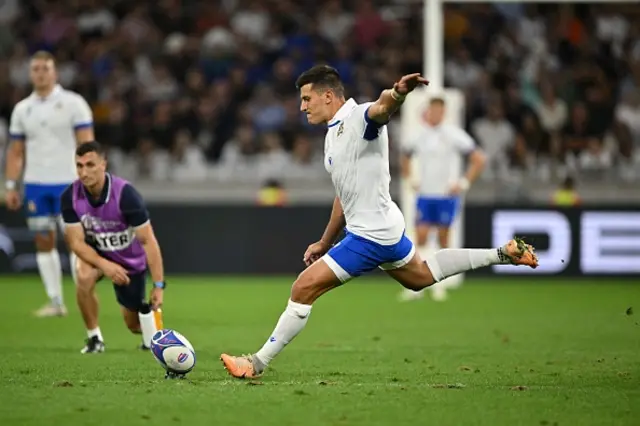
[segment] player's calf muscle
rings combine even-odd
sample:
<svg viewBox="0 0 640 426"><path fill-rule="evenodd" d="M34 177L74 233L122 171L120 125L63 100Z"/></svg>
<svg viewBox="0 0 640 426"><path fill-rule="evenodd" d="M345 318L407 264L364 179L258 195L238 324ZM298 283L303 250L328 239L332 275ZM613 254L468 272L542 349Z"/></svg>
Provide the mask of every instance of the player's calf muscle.
<svg viewBox="0 0 640 426"><path fill-rule="evenodd" d="M131 311L127 309L123 310L124 320L128 329L134 334L141 334L141 327L139 319L138 312Z"/></svg>
<svg viewBox="0 0 640 426"><path fill-rule="evenodd" d="M414 257L410 262L410 263L401 268L393 270L387 271L389 275L406 288L413 291L420 291L434 284L435 280L431 271L426 263L422 261L417 257Z"/></svg>

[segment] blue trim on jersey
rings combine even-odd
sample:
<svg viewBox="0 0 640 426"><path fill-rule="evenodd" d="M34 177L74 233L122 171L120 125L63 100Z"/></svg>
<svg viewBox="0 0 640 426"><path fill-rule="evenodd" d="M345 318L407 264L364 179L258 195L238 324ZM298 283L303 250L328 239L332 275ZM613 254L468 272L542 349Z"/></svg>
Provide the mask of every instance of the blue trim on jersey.
<svg viewBox="0 0 640 426"><path fill-rule="evenodd" d="M437 226L450 227L454 220L457 214L459 206L459 197L419 197L417 201L417 223L428 224Z"/></svg>
<svg viewBox="0 0 640 426"><path fill-rule="evenodd" d="M69 184L52 185L48 184L39 184L25 183L24 188L24 196L26 212L27 217L49 217L61 215L61 196Z"/></svg>
<svg viewBox="0 0 640 426"><path fill-rule="evenodd" d="M413 243L404 234L398 243L391 245L382 245L351 233L347 232L345 238L329 250L328 255L352 277L356 277L373 270L382 264L396 262L401 260L408 256L413 248Z"/></svg>
<svg viewBox="0 0 640 426"><path fill-rule="evenodd" d="M78 130L91 127L93 126L93 122L84 122L86 123L81 123L77 124L74 126L74 130Z"/></svg>
<svg viewBox="0 0 640 426"><path fill-rule="evenodd" d="M25 139L26 134L11 133L9 134L11 139Z"/></svg>
<svg viewBox="0 0 640 426"><path fill-rule="evenodd" d="M329 124L328 124L327 128L330 128L335 126L339 124L340 122L341 124L341 120L339 120L333 123Z"/></svg>
<svg viewBox="0 0 640 426"><path fill-rule="evenodd" d="M384 126L387 123L379 123L373 120L368 116L368 112L371 106L368 106L364 113L365 124L365 128L363 138L368 141L373 141L379 136L380 128Z"/></svg>
<svg viewBox="0 0 640 426"><path fill-rule="evenodd" d="M365 121L368 125L375 126L379 128L389 123L388 122L388 121L384 123L379 123L375 121L370 117L368 116L368 112L371 107L371 104L370 106L366 108L364 115Z"/></svg>

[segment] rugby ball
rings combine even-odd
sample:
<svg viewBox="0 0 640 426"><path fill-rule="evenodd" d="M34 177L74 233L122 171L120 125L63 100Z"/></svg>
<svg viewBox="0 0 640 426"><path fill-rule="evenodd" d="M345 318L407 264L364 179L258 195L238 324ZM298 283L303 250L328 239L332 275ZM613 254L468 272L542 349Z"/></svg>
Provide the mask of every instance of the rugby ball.
<svg viewBox="0 0 640 426"><path fill-rule="evenodd" d="M195 350L189 341L181 334L174 330L168 329L164 329L155 333L151 341L151 352L156 360L160 363L167 372L183 375L189 372L195 367L196 361Z"/></svg>

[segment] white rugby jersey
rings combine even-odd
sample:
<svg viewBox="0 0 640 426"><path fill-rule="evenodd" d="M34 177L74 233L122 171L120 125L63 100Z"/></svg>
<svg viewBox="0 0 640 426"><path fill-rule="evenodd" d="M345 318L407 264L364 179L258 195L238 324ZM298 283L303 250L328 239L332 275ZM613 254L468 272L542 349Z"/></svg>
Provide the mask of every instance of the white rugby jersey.
<svg viewBox="0 0 640 426"><path fill-rule="evenodd" d="M406 153L417 156L419 164L419 195L427 197L442 197L447 195L451 187L463 177L463 157L475 149L475 142L466 131L458 127L446 124L441 124L437 126L431 126L425 124L413 138L409 139L404 147Z"/></svg>
<svg viewBox="0 0 640 426"><path fill-rule="evenodd" d="M17 104L12 112L9 131L12 139L23 139L25 143L25 170L24 179L25 183L60 184L70 183L77 178L74 155L76 146L75 130L93 125L92 111L86 101L78 94L72 91L66 90L57 85L49 96L45 98L39 97L35 92Z"/></svg>
<svg viewBox="0 0 640 426"><path fill-rule="evenodd" d="M379 125L368 120L365 115L368 108L372 103L358 104L350 98L340 109L329 123L325 141L325 167L331 176L337 195L341 202L345 215L347 231L382 245L391 245L400 241L405 229L403 213L391 198L389 190L390 179L389 166L389 145L387 127Z"/></svg>

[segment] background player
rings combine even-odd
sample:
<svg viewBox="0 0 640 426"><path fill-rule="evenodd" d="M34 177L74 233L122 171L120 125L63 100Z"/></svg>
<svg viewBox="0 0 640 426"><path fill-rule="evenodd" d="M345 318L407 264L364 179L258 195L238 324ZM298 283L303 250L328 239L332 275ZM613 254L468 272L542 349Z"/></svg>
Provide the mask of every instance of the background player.
<svg viewBox="0 0 640 426"><path fill-rule="evenodd" d="M95 285L104 276L108 277L113 283L117 299L127 326L134 334L143 333L143 348L148 348L152 336L161 325L154 322L154 317L160 322L158 309L162 304L165 285L161 252L153 231L146 208L141 196L127 181L107 173L105 154L99 143L91 142L79 146L76 151L76 163L79 179L73 182L62 194L62 212L65 224L65 237L70 248L77 256L77 302L87 329L88 339L81 353L95 353L105 351L104 339L98 324L98 302L95 292ZM154 283L150 298L151 306L145 303L145 287L147 268L149 269Z"/></svg>
<svg viewBox="0 0 640 426"><path fill-rule="evenodd" d="M336 192L331 218L321 239L308 247L303 259L308 267L293 284L289 301L273 332L264 345L256 354L245 356L221 355L221 359L230 374L238 378L258 377L266 367L306 325L313 303L323 294L360 275L379 267L405 287L417 291L453 275L473 269L494 264L519 264L537 267L537 260L531 248L520 241L510 241L503 247L495 249L443 249L423 261L404 232L405 225L402 212L392 200L389 191L389 150L386 124L393 113L398 110L407 94L427 81L418 74L405 75L390 89L383 91L377 102L358 105L352 98L345 102L343 85L336 70L327 66L317 66L303 73L296 82L301 98L301 110L305 113L310 124L327 124L327 134L325 138L325 167L331 176ZM346 225L347 235L337 245L333 244Z"/></svg>
<svg viewBox="0 0 640 426"><path fill-rule="evenodd" d="M416 155L420 164L417 187L418 198L417 203L416 243L422 257L426 258L429 251L429 237L432 230L437 230L437 238L440 248L448 248L450 228L456 217L460 204L460 198L483 171L485 164L485 157L472 138L464 129L443 122L446 111L444 99L436 97L431 99L424 115L425 123L413 138L409 140L403 148L402 171L405 178L411 179L411 157ZM446 280L430 287L433 299L444 300L446 296L446 285L448 281ZM401 294L401 300L410 300L422 297L424 292L414 292L405 289ZM468 167L463 175L464 156L468 158Z"/></svg>
<svg viewBox="0 0 640 426"><path fill-rule="evenodd" d="M36 256L39 271L50 302L34 313L41 317L66 315L67 311L63 302L62 281L62 270L56 243L56 222L60 222L60 195L67 185L75 179L74 152L77 144L94 140L92 111L86 101L77 93L63 89L57 82L54 57L49 52L38 52L32 56L30 64L30 75L33 86L33 94L17 103L11 115L10 126L11 143L7 153L6 178L6 204L10 210L20 209L22 202L17 183L24 173L24 200L29 230L35 231ZM74 258L71 254L70 259L72 274Z"/></svg>

